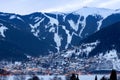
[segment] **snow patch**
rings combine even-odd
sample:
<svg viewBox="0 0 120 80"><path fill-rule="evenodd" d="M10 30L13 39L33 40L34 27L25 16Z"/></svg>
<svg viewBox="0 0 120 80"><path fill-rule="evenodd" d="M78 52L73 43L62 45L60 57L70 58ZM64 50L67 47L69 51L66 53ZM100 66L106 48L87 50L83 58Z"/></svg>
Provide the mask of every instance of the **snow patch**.
<svg viewBox="0 0 120 80"><path fill-rule="evenodd" d="M53 32L54 34L55 30L55 27L51 27L49 30L49 32Z"/></svg>
<svg viewBox="0 0 120 80"><path fill-rule="evenodd" d="M104 67L105 65L109 67L108 65L110 65L108 64L112 65L112 69L120 70L120 66L119 62L120 64L120 59L119 59L117 54L118 54L116 50L114 49L108 51L107 50L105 54L101 53L99 54L99 58L100 60L104 60L105 61L104 63ZM111 62L109 64L105 62L110 61L108 62ZM103 62L101 61L100 61L101 63ZM111 68L110 67L110 69L111 69Z"/></svg>
<svg viewBox="0 0 120 80"><path fill-rule="evenodd" d="M57 34L59 33L55 33L54 36L54 41L56 42L58 53L60 49L59 49L61 45L61 37Z"/></svg>
<svg viewBox="0 0 120 80"><path fill-rule="evenodd" d="M79 27L80 20L80 16L79 19L78 19L76 24L73 20L68 20L69 23L72 28L76 31L78 31Z"/></svg>
<svg viewBox="0 0 120 80"><path fill-rule="evenodd" d="M33 18L35 19L35 23L41 20L41 19L42 18L38 17Z"/></svg>
<svg viewBox="0 0 120 80"><path fill-rule="evenodd" d="M31 28L31 32L32 32L34 36L39 37L39 35L38 35L40 31L37 29L38 30L34 30L37 28L33 28L36 26L31 26L33 25L29 24L32 29Z"/></svg>
<svg viewBox="0 0 120 80"><path fill-rule="evenodd" d="M8 14L3 13L1 14L0 15L3 16L8 16Z"/></svg>
<svg viewBox="0 0 120 80"><path fill-rule="evenodd" d="M81 35L86 25L86 16L84 16L84 20L80 22L81 24L82 29L80 31L79 36L82 37ZM80 18L80 17L79 16L79 18Z"/></svg>
<svg viewBox="0 0 120 80"><path fill-rule="evenodd" d="M6 27L2 25L4 24L0 24L0 35L3 37L5 37L5 34L4 34L7 29L9 28Z"/></svg>
<svg viewBox="0 0 120 80"><path fill-rule="evenodd" d="M102 19L96 23L98 24L97 30L100 30L100 28L102 24L103 19Z"/></svg>
<svg viewBox="0 0 120 80"><path fill-rule="evenodd" d="M84 53L88 56L91 51L99 44L97 43L101 43L98 41L94 42L85 44L82 44L80 47L80 48L79 52L80 50L79 55L80 53L84 54Z"/></svg>
<svg viewBox="0 0 120 80"><path fill-rule="evenodd" d="M78 30L78 26L76 26L75 22L72 20L68 20L69 23L72 28L76 31Z"/></svg>
<svg viewBox="0 0 120 80"><path fill-rule="evenodd" d="M69 30L67 30L65 26L62 26L62 27L65 31L67 35L67 43L65 47L65 49L67 49L69 45L70 44L72 39L72 34L71 36Z"/></svg>
<svg viewBox="0 0 120 80"><path fill-rule="evenodd" d="M65 14L63 17L63 21L65 22L66 16Z"/></svg>
<svg viewBox="0 0 120 80"><path fill-rule="evenodd" d="M86 54L87 57L91 51L100 43L99 41L95 41L95 42L84 44L83 44L78 48L73 47L75 48L73 50L69 50L65 52L64 51L64 55L63 53L62 56L67 57L69 57L73 55L71 54L80 55ZM76 48L77 49L77 53L76 50Z"/></svg>
<svg viewBox="0 0 120 80"><path fill-rule="evenodd" d="M106 58L108 60L117 58L118 60L117 52L114 48L113 50L107 51L104 56L104 58Z"/></svg>
<svg viewBox="0 0 120 80"><path fill-rule="evenodd" d="M39 37L39 32L41 31L38 30L32 34L35 35L33 36Z"/></svg>
<svg viewBox="0 0 120 80"><path fill-rule="evenodd" d="M69 50L65 53L61 55L63 56L66 57L71 57L74 52L75 54L75 50Z"/></svg>
<svg viewBox="0 0 120 80"><path fill-rule="evenodd" d="M42 19L38 22L33 25L31 24L29 24L32 29L34 29L38 27L39 25L40 27L40 23L43 21L44 21L45 18Z"/></svg>
<svg viewBox="0 0 120 80"><path fill-rule="evenodd" d="M8 18L11 19L15 19L16 17L16 15L12 15Z"/></svg>
<svg viewBox="0 0 120 80"><path fill-rule="evenodd" d="M12 15L8 18L11 19L15 19L16 18L24 22L24 20L19 17L15 15Z"/></svg>
<svg viewBox="0 0 120 80"><path fill-rule="evenodd" d="M21 18L17 16L17 20L18 19L24 22L25 21Z"/></svg>
<svg viewBox="0 0 120 80"><path fill-rule="evenodd" d="M50 24L53 26L55 24L58 26L59 23L57 19L58 19L56 15L56 19L49 16L45 14L44 15L50 19Z"/></svg>
<svg viewBox="0 0 120 80"><path fill-rule="evenodd" d="M30 27L31 27L31 32L33 33L34 36L39 37L38 33L39 34L40 31L37 28L40 26L40 23L43 21L44 21L45 18L41 19L40 21L33 25L32 24L29 24ZM36 29L37 29L37 30Z"/></svg>

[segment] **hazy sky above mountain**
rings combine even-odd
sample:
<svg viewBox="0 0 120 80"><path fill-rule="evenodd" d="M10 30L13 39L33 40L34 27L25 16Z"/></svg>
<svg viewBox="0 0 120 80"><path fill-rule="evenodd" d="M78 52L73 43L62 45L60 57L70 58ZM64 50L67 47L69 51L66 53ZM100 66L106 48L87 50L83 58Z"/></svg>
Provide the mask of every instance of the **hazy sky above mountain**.
<svg viewBox="0 0 120 80"><path fill-rule="evenodd" d="M120 7L120 0L1 0L0 3L0 11L3 12L15 13L22 14L28 14L34 12L53 12L55 11L62 12L80 9L80 8L88 6L86 7L93 7L104 8L115 9L119 9Z"/></svg>

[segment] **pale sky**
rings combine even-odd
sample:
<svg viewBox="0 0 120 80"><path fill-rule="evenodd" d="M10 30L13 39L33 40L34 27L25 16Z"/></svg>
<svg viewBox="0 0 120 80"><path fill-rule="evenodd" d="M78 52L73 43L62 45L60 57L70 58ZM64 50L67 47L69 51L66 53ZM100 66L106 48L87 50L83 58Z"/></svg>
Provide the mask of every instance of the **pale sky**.
<svg viewBox="0 0 120 80"><path fill-rule="evenodd" d="M35 12L57 12L55 11L59 12L63 12L75 10L79 9L83 7L96 7L101 8L116 9L120 9L120 0L1 0L0 3L0 12L16 13L17 14L27 14Z"/></svg>

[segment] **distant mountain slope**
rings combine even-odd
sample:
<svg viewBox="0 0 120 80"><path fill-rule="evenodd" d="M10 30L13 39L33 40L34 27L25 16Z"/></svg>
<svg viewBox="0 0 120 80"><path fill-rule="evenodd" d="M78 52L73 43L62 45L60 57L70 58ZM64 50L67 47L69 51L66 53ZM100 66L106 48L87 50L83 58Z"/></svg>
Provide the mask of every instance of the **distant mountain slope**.
<svg viewBox="0 0 120 80"><path fill-rule="evenodd" d="M90 36L80 42L81 46L83 46L85 47L80 47L80 50L87 48L88 48L88 50L93 47L94 48L90 50L88 54L89 58L91 56L100 55L102 52L102 54L106 54L108 52L109 54L109 52L114 50L116 53L115 54L114 53L113 51L113 55L115 55L116 55L117 52L118 58L120 58L120 53L119 55L120 51L120 43L119 45L120 41L120 22L116 22L118 23L115 23L105 28L104 28ZM91 44L94 43L97 42L97 44L95 45L88 45L87 44ZM83 52L85 53L84 50ZM84 46L86 45L88 46Z"/></svg>
<svg viewBox="0 0 120 80"><path fill-rule="evenodd" d="M2 50L4 47L2 46L5 46L5 53L7 51L9 51L9 49L14 52L16 50L16 48L19 52L20 50L21 55L25 55L25 54L37 56L39 52L39 54L42 52L44 52L48 50L48 46L50 50L50 48L49 44L46 43L41 41L33 35L31 34L33 33L30 33L21 29L17 27L15 27L15 26L1 20L0 21L0 26L1 24L0 30L1 28L0 34L1 32L0 41L1 44L0 45ZM6 54L3 54L7 56L7 52ZM17 45L19 48L17 49ZM17 55L17 51L15 54ZM15 48L14 49L14 50L11 49ZM41 53L44 54L46 53ZM8 49L7 47L8 45ZM10 54L12 54L11 52Z"/></svg>
<svg viewBox="0 0 120 80"><path fill-rule="evenodd" d="M5 42L11 44L11 49L13 46L12 45L19 46L17 47L21 49L16 49L21 51L21 54L26 55L38 56L41 55L46 55L50 53L54 53L69 49L74 47L75 46L79 46L79 42L83 39L92 34L107 26L120 21L120 11L118 10L112 10L100 8L90 8L86 7L84 8L80 8L82 9L73 12L65 13L44 13L38 12L27 15L20 15L16 14L4 13L0 12L0 40L2 40L1 43ZM3 46L6 44L2 44ZM6 51L6 55L8 54Z"/></svg>

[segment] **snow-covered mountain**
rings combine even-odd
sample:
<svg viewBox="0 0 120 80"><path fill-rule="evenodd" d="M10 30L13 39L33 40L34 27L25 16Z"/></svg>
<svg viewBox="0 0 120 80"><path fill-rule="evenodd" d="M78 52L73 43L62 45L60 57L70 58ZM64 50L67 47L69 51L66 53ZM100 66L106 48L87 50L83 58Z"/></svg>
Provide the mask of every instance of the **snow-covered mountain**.
<svg viewBox="0 0 120 80"><path fill-rule="evenodd" d="M70 56L71 53L76 53L74 54L79 55L83 56L84 54L84 57L92 57L98 55L96 56L100 56L102 55L107 57L105 58L111 58L113 57L120 58L119 54L120 52L120 43L119 45L120 41L120 35L119 37L120 31L120 22L116 22L118 23L115 23L111 25L96 32L84 39L80 41L79 47L73 47L75 48L71 50L67 50L66 53L67 54L63 56L67 56L66 55Z"/></svg>
<svg viewBox="0 0 120 80"><path fill-rule="evenodd" d="M9 53L12 55L13 51L17 56L17 52L18 52L22 55L34 55L32 56L45 55L51 53L59 52L63 50L73 48L73 46L79 46L80 41L87 37L88 36L98 31L102 28L107 27L107 26L117 22L120 21L120 11L118 10L112 10L100 8L91 8L85 7L76 11L64 13L46 13L38 12L27 15L22 15L6 13L0 13L0 43L2 43L4 42L5 44L0 44L0 47L1 45L0 51L3 50L3 52L0 52L0 55L5 54L3 55L7 55ZM6 41L7 42L11 44L11 46L9 48L5 48L6 50L5 49L4 51L2 46L6 45ZM95 45L95 44L99 44L99 41L96 41L96 43L92 43ZM17 48L12 46L13 45L18 46ZM88 44L88 45L92 45L93 44ZM5 52L7 51L11 51L9 52ZM21 52L19 52L20 49ZM12 50L15 49L14 51Z"/></svg>
<svg viewBox="0 0 120 80"><path fill-rule="evenodd" d="M98 55L102 55L100 54L105 55L110 52L111 53L112 51L113 54L109 54L110 56L108 58L112 56L112 55L118 58L120 57L119 55L120 51L120 43L119 45L120 41L120 35L119 37L120 33L120 22L116 22L118 23L115 23L105 28L104 28L97 32L85 39L83 39L85 40L80 42L85 45L87 44L85 43L89 44L87 43L91 44L89 43L95 43L93 42L97 43L95 46L93 45L91 48L93 47L94 46L94 49L92 49L88 55L89 56ZM88 48L89 46L90 45L85 46Z"/></svg>
<svg viewBox="0 0 120 80"><path fill-rule="evenodd" d="M89 65L89 71L92 70L96 71L103 70L103 71L108 70L115 69L119 71L120 71L120 44L119 45L120 41L120 21L118 22L113 24L96 32L93 34L82 40L81 39L80 46L78 47L74 47L74 49L65 51L62 54L61 52L61 56L69 58L74 57L76 59L83 59L87 60L86 64L87 63ZM90 63L88 63L87 62L90 62ZM91 65L91 63L91 61L92 63Z"/></svg>

